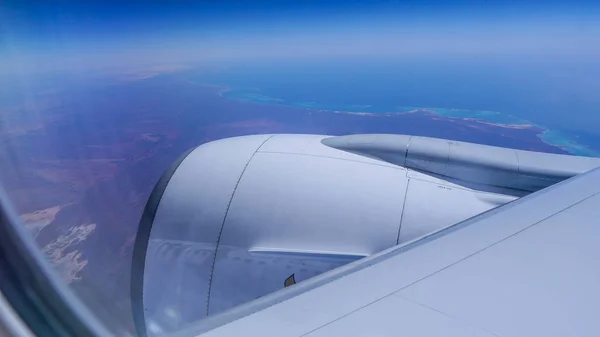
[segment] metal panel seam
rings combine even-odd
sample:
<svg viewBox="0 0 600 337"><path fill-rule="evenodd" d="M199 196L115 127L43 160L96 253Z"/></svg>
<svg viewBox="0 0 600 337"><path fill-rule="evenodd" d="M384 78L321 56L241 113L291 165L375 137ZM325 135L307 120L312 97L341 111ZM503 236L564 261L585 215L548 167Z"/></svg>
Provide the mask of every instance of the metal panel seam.
<svg viewBox="0 0 600 337"><path fill-rule="evenodd" d="M216 244L215 251L213 255L211 270L209 278L209 282L207 298L206 309L206 315L209 316L209 310L210 298L212 283L216 261L217 254L224 227L233 198L240 182L249 164L252 160L254 156L263 145L270 139L276 135L271 135L260 144L249 159L245 165L235 185L228 203L226 208L224 217L218 234Z"/></svg>
<svg viewBox="0 0 600 337"><path fill-rule="evenodd" d="M443 271L457 264L478 254L503 242L517 235L542 223L549 219L582 203L595 196L600 195L600 192L597 192L566 207L558 211L553 213L546 217L508 236L474 252L434 272L398 289L395 293L399 292L417 283L422 281Z"/></svg>
<svg viewBox="0 0 600 337"><path fill-rule="evenodd" d="M413 136L411 135L408 140L407 140L405 153L403 167L407 168L406 165L408 157L409 150L411 141Z"/></svg>
<svg viewBox="0 0 600 337"><path fill-rule="evenodd" d="M395 296L400 298L408 302L438 313L460 323L464 325L472 328L477 329L487 334L491 334L491 335L500 337L500 335L473 324L462 319L448 314L435 308L429 306L414 300L403 296L397 293L394 293L389 296Z"/></svg>
<svg viewBox="0 0 600 337"><path fill-rule="evenodd" d="M598 192L581 200L546 217L541 220L522 229L484 248L480 249L473 253L469 254L469 255L434 272L389 293L383 295L376 299L338 317L311 330L301 335L301 336L305 336L313 332L329 325L363 309L387 297L395 295L405 298L398 293L407 288L455 265L475 255L504 241L553 217L558 214L575 206L588 199L600 194L600 192Z"/></svg>
<svg viewBox="0 0 600 337"><path fill-rule="evenodd" d="M399 244L399 239L401 231L402 223L403 219L403 215L405 211L407 196L408 198L408 191L410 183L411 178L409 177L408 176L408 170L407 173L407 181L405 193L402 207L402 211L401 213L399 227L397 236L397 240L396 245Z"/></svg>

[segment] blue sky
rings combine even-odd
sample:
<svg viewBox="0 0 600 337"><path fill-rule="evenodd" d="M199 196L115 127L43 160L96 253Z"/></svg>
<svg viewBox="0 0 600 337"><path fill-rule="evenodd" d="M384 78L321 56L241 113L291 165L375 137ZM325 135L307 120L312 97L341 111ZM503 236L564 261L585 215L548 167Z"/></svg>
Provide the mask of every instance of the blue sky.
<svg viewBox="0 0 600 337"><path fill-rule="evenodd" d="M0 3L0 70L42 71L50 69L66 69L125 67L155 64L190 64L227 60L383 58L405 58L442 55L449 57L486 57L557 58L571 60L592 60L600 56L600 6L592 2L556 1L499 1L492 3L485 1L334 1L321 0L289 1L215 1L184 2L68 1L27 3L22 1Z"/></svg>
<svg viewBox="0 0 600 337"><path fill-rule="evenodd" d="M466 1L442 0L399 1L315 0L291 1L239 1L223 0L201 1L50 1L34 2L6 0L0 3L0 84L6 97L19 88L11 84L20 83L25 87L40 83L39 73L71 76L139 74L167 71L182 67L248 64L302 64L315 62L337 74L353 71L382 71L391 73L413 86L421 86L425 96L435 83L435 96L457 92L469 103L445 107L495 109L573 129L596 132L600 126L600 81L600 4L593 1ZM383 66L376 69L356 66L356 61Z"/></svg>

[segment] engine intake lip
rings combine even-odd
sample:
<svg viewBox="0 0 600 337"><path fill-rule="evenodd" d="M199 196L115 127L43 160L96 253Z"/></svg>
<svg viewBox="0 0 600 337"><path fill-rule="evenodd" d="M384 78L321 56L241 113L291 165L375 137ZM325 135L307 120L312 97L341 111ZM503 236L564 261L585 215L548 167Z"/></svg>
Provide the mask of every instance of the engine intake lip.
<svg viewBox="0 0 600 337"><path fill-rule="evenodd" d="M146 326L144 313L143 296L144 271L146 262L146 257L151 231L158 208L164 193L171 179L181 164L197 147L197 146L188 150L177 159L161 176L155 185L144 208L138 227L134 244L131 267L130 294L131 299L132 313L135 327L139 336L147 336Z"/></svg>

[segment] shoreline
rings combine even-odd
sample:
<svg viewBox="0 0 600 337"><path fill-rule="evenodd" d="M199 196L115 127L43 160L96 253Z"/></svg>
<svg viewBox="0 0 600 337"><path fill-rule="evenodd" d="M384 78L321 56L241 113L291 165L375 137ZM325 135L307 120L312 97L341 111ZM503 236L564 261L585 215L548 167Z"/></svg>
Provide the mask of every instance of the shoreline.
<svg viewBox="0 0 600 337"><path fill-rule="evenodd" d="M202 86L216 89L217 95L224 99L248 104L271 105L276 105L301 109L311 112L342 114L375 117L387 117L408 114L424 114L444 118L451 120L460 120L488 125L503 128L515 130L530 130L536 132L536 137L542 142L548 145L562 150L572 155L592 157L600 157L600 152L594 150L583 144L579 143L558 131L551 130L545 127L526 120L519 119L510 115L504 115L498 112L492 111L440 108L410 107L403 108L399 106L399 110L410 109L406 111L384 111L380 112L364 111L351 111L340 109L335 109L324 107L319 107L319 103L313 102L287 103L282 99L274 98L260 94L255 94L260 100L227 97L226 93L238 90L243 92L245 90L239 89L234 89L228 86L219 85L201 84ZM497 118L514 119L514 123L497 121ZM353 106L367 108L372 107L372 105L348 105ZM485 119L486 116L494 116L494 120ZM472 116L463 116L471 112Z"/></svg>

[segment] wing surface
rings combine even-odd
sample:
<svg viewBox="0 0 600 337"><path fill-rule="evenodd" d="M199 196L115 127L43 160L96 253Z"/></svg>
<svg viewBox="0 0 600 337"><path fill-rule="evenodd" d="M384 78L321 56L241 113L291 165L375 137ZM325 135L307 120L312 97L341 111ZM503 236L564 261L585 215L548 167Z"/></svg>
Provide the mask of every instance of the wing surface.
<svg viewBox="0 0 600 337"><path fill-rule="evenodd" d="M225 313L202 321L181 333L211 336L400 336L600 336L598 317L600 306L600 168L588 172L431 234L371 256L286 288Z"/></svg>

